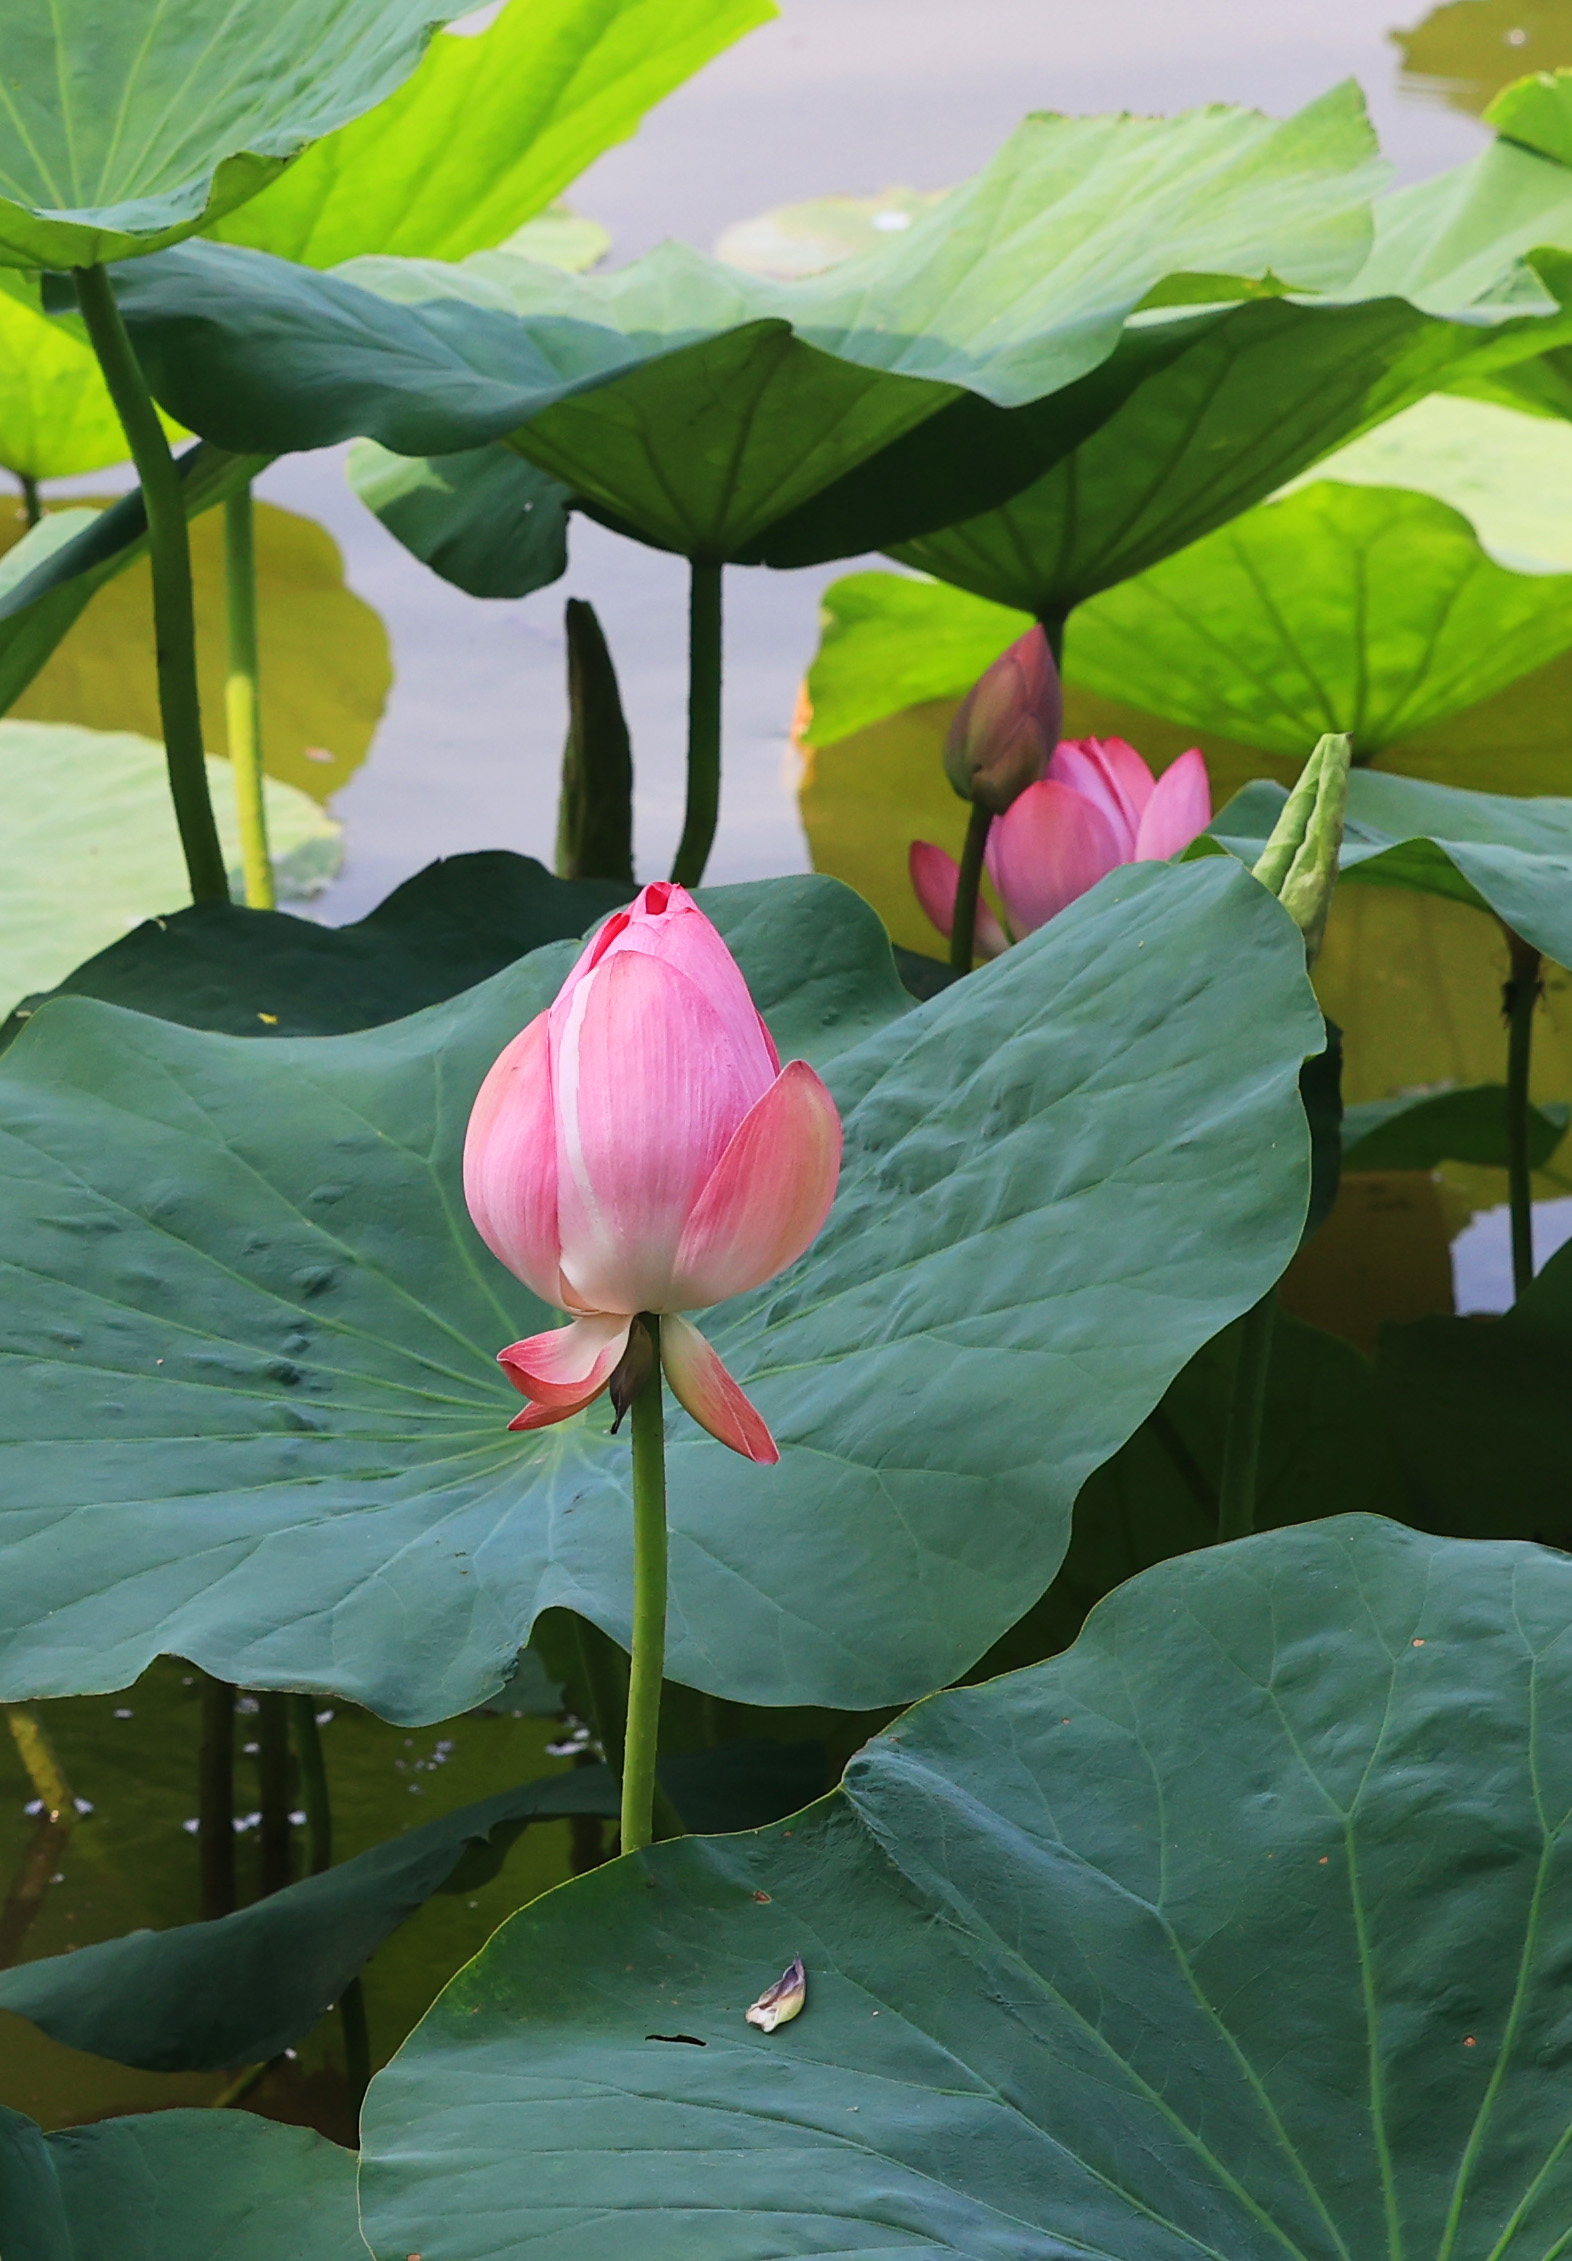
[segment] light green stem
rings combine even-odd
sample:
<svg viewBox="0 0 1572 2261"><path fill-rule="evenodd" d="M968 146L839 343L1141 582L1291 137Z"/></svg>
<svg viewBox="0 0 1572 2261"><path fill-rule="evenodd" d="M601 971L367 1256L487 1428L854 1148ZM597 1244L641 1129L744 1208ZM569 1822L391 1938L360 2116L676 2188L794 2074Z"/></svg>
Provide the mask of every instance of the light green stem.
<svg viewBox="0 0 1572 2261"><path fill-rule="evenodd" d="M180 477L143 374L102 265L73 270L79 306L138 473L147 516L152 573L158 690L170 786L193 899L218 901L229 900L225 862L210 800L198 690L189 533Z"/></svg>
<svg viewBox="0 0 1572 2261"><path fill-rule="evenodd" d="M1260 1450L1276 1303L1275 1287L1240 1319L1238 1347L1218 1496L1218 1541L1223 1542L1251 1535L1255 1528Z"/></svg>
<svg viewBox="0 0 1572 2261"><path fill-rule="evenodd" d="M228 640L225 697L228 750L233 771L246 903L252 908L274 909L276 900L267 831L263 776L253 498L249 482L226 500L224 507L225 559Z"/></svg>
<svg viewBox="0 0 1572 2261"><path fill-rule="evenodd" d="M650 1332L654 1353L649 1373L632 1404L632 1456L634 1535L634 1595L632 1652L623 1760L621 1804L621 1851L639 1851L652 1841L667 1606L667 1536L662 1382L658 1315L644 1314L641 1322Z"/></svg>
<svg viewBox="0 0 1572 2261"><path fill-rule="evenodd" d="M695 560L690 567L689 708L687 789L684 827L671 874L673 880L690 889L702 881L718 822L721 760L722 664L722 566Z"/></svg>
<svg viewBox="0 0 1572 2261"><path fill-rule="evenodd" d="M972 970L976 953L976 924L985 850L992 819L989 811L974 802L972 806L960 864L949 949L949 964L958 973L968 973Z"/></svg>
<svg viewBox="0 0 1572 2261"><path fill-rule="evenodd" d="M1508 929L1511 966L1504 997L1508 1022L1507 1115L1510 1230L1514 1301L1523 1295L1534 1277L1532 1230L1532 1177L1529 1140L1529 1091L1534 1013L1540 990L1541 955Z"/></svg>

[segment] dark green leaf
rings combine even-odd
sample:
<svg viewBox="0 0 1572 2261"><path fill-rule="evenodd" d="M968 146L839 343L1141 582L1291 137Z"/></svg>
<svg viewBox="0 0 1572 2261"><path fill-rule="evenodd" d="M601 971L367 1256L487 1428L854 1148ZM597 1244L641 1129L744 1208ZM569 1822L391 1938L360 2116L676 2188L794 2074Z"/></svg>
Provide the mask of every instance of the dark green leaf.
<svg viewBox="0 0 1572 2261"><path fill-rule="evenodd" d="M517 599L551 583L566 570L569 489L510 450L495 444L446 456L414 457L395 455L369 441L360 441L351 449L346 472L352 488L399 542L439 575L472 596Z"/></svg>
<svg viewBox="0 0 1572 2261"><path fill-rule="evenodd" d="M257 1037L325 1036L393 1021L465 990L549 941L578 935L629 898L633 889L601 881L559 881L534 860L505 851L483 851L438 861L405 882L363 919L345 927L326 927L285 913L257 911L234 904L195 904L145 923L74 970L57 990L33 997L0 1030L5 1041L53 994L91 997L193 1028Z"/></svg>
<svg viewBox="0 0 1572 2261"><path fill-rule="evenodd" d="M1564 1414L1572 1379L1572 1249L1555 1254L1510 1311L1498 1318L1433 1318L1383 1330L1377 1369L1379 1405L1407 1486L1407 1517L1427 1528L1466 1537L1529 1536L1562 1549L1572 1548L1572 1441Z"/></svg>
<svg viewBox="0 0 1572 2261"><path fill-rule="evenodd" d="M46 2137L19 2113L0 2112L0 2238L7 2261L365 2261L357 2219L355 2157L306 2127L281 2126L240 2111L171 2110L65 2129Z"/></svg>
<svg viewBox="0 0 1572 2261"><path fill-rule="evenodd" d="M521 1828L534 1820L585 1814L616 1819L618 1783L604 1765L573 1769L466 1806L220 1919L111 1940L0 1972L0 2008L25 2016L58 2042L133 2066L163 2072L212 2070L264 2061L299 2043L389 1935L435 1893L448 1887L470 1851L496 1843L495 1860ZM784 1746L769 1742L734 1744L665 1761L662 1777L689 1826L711 1831L758 1827L794 1810L824 1788L824 1760L818 1745ZM466 1890L487 1871L466 1871Z"/></svg>
<svg viewBox="0 0 1572 2261"><path fill-rule="evenodd" d="M374 2253L482 2261L534 2251L588 2261L632 2243L656 2261L738 2261L738 2256L1180 2257L1554 2254L1572 2206L1560 2061L1566 2045L1567 1851L1572 1772L1563 1725L1572 1696L1572 1565L1534 1548L1463 1546L1352 1516L1166 1562L1109 1598L1068 1655L1011 1678L933 1697L854 1758L842 1790L787 1826L751 1838L673 1843L596 1872L520 1912L453 1983L367 2098L361 2216ZM744 2023L745 2007L799 1954L808 1972L803 2015L769 2035Z"/></svg>
<svg viewBox="0 0 1572 2261"><path fill-rule="evenodd" d="M1505 1168L1509 1162L1506 1122L1507 1093L1503 1085L1485 1085L1410 1098L1365 1103L1347 1110L1343 1122L1344 1168L1362 1170L1430 1170L1446 1160ZM1542 1169L1566 1135L1570 1111L1563 1103L1527 1110L1530 1167Z"/></svg>
<svg viewBox="0 0 1572 2261"><path fill-rule="evenodd" d="M154 1652L177 1652L242 1684L337 1690L403 1721L446 1717L502 1686L538 1609L562 1602L626 1643L629 1600L627 1449L604 1402L552 1430L509 1435L514 1402L493 1353L550 1316L485 1255L462 1214L458 1154L473 1093L502 1044L553 996L574 954L565 943L536 954L443 1007L352 1036L255 1046L67 997L38 1013L0 1066L0 1206L11 1271L0 1429L10 1439L1 1570L8 1694L123 1685ZM1079 1485L1132 1431L1188 1357L1279 1276L1304 1219L1309 1152L1296 1076L1323 1039L1292 922L1229 858L1124 869L996 964L919 1008L904 996L875 916L833 881L778 879L707 896L785 1055L821 1061L847 1123L847 1161L831 1223L799 1266L704 1323L783 1445L778 1470L742 1465L677 1415L671 1433L671 1677L735 1700L858 1708L908 1697L969 1665L1054 1574Z"/></svg>

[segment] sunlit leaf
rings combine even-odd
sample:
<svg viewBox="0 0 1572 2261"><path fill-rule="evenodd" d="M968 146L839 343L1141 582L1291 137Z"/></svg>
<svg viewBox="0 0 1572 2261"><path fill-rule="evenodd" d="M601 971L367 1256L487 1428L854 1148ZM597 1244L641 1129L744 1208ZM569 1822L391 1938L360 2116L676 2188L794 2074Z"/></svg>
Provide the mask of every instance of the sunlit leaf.
<svg viewBox="0 0 1572 2261"><path fill-rule="evenodd" d="M44 2135L18 2112L0 2116L0 2237L17 2261L190 2261L361 2261L366 2250L357 2230L356 2157L306 2127L280 2126L247 2112L175 2110L104 2121Z"/></svg>
<svg viewBox="0 0 1572 2261"><path fill-rule="evenodd" d="M1066 671L1088 688L1150 710L1190 730L1217 730L1261 749L1297 760L1322 731L1348 731L1362 762L1384 753L1399 768L1403 740L1487 698L1572 648L1572 575L1515 574L1488 558L1467 521L1441 501L1399 488L1346 487L1326 480L1270 502L1077 611L1066 641Z"/></svg>
<svg viewBox="0 0 1572 2261"><path fill-rule="evenodd" d="M61 324L0 294L0 466L16 476L42 481L79 476L125 460L129 448L91 349ZM179 428L166 418L166 429L177 435Z"/></svg>
<svg viewBox="0 0 1572 2261"><path fill-rule="evenodd" d="M0 1420L10 1445L0 1581L6 1695L121 1685L165 1649L249 1686L300 1685L348 1694L406 1722L447 1716L499 1688L539 1609L565 1603L626 1643L629 1623L628 1450L604 1401L565 1425L517 1436L496 1349L549 1317L485 1252L463 1215L458 1155L472 1095L503 1042L552 997L574 953L558 944L427 1013L352 1036L247 1044L68 996L41 1009L0 1064L0 1201L13 1266ZM1324 1041L1295 928L1252 878L1221 855L1191 867L1131 867L969 982L909 1011L873 914L826 880L770 881L709 896L783 1053L819 1059L847 1124L847 1162L829 1226L797 1267L705 1318L715 1344L783 1446L777 1470L739 1464L673 1413L671 1677L738 1700L856 1707L899 1700L965 1669L1052 1577L1080 1483L1131 1432L1186 1360L1279 1275L1300 1234L1309 1174L1298 1067Z"/></svg>
<svg viewBox="0 0 1572 2261"><path fill-rule="evenodd" d="M315 521L262 501L255 508L264 760L269 773L323 802L342 787L366 757L391 684L392 664L387 634L377 613L345 585L342 556L332 535ZM13 716L160 735L150 567L140 555L101 587L9 708ZM227 639L222 517L213 510L194 520L191 533L198 644L198 674L207 743L217 752L228 752L224 697ZM0 526L0 560L19 532Z"/></svg>
<svg viewBox="0 0 1572 2261"><path fill-rule="evenodd" d="M609 1867L521 1911L454 1982L367 2099L361 2213L374 2252L492 2261L537 2248L557 2261L595 2261L620 2243L691 2261L754 2255L1115 2256L1434 2253L1483 2256L1505 2245L1552 2253L1572 2203L1564 2094L1547 2072L1563 2046L1571 1920L1563 1891L1572 1780L1561 1724L1572 1697L1572 1568L1545 1550L1432 1540L1369 1517L1345 1517L1166 1562L1109 1598L1070 1653L1017 1676L933 1697L854 1758L842 1789L789 1824L740 1839L678 1841ZM808 1967L803 2015L766 2037L741 2012L796 1953Z"/></svg>
<svg viewBox="0 0 1572 2261"><path fill-rule="evenodd" d="M451 0L119 0L108 14L87 0L27 0L8 27L5 104L0 114L0 258L15 266L65 268L127 257L178 240L254 195L306 145L380 103L415 69L432 26L461 11Z"/></svg>
<svg viewBox="0 0 1572 2261"><path fill-rule="evenodd" d="M25 994L54 986L79 962L152 914L179 907L190 895L171 805L163 747L143 737L59 725L9 721L0 724L0 791L8 816L0 835L0 994L7 1007ZM266 781L267 811L277 884L285 897L315 894L333 877L341 854L341 830L310 798L271 778ZM238 872L240 850L231 765L209 757L209 784L227 861Z"/></svg>
<svg viewBox="0 0 1572 2261"><path fill-rule="evenodd" d="M1558 67L1547 69L1544 58L1534 57L1532 75L1516 78L1498 93L1485 111L1486 122L1511 143L1548 156L1564 166L1572 165L1572 74L1565 66L1572 63L1572 37L1568 38L1566 54L1555 59ZM1524 63L1531 59L1524 53L1528 40L1511 42Z"/></svg>
<svg viewBox="0 0 1572 2261"><path fill-rule="evenodd" d="M217 220L207 232L321 268L370 251L452 260L499 242L544 208L606 148L629 137L650 108L741 35L776 15L773 0L511 0L479 34L438 33L407 81L374 109L321 140L248 205Z"/></svg>
<svg viewBox="0 0 1572 2261"><path fill-rule="evenodd" d="M122 277L123 303L162 400L212 438L250 433L257 447L306 447L360 434L406 454L448 454L506 436L612 522L686 553L785 564L871 546L1008 494L1115 408L1143 373L1228 324L1227 302L1337 286L1358 268L1368 241L1368 198L1379 177L1357 92L1341 88L1285 124L1222 108L1171 119L1031 117L983 173L867 256L794 283L772 282L668 245L614 274L577 279L484 251L455 269L417 261L359 260L329 277L201 244ZM1338 385L1319 372L1310 426L1277 408L1268 485L1367 417L1403 352L1441 363L1481 345L1401 309L1327 315L1360 366ZM1126 339L1124 360L1044 424L1006 412L1090 378ZM1127 334L1129 317L1155 294L1169 312ZM954 403L961 423L936 421Z"/></svg>

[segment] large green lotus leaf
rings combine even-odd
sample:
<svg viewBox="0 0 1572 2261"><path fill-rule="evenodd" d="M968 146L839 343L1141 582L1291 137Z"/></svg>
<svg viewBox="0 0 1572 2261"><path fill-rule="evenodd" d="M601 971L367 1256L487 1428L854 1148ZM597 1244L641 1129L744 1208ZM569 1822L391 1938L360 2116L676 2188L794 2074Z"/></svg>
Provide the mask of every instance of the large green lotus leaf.
<svg viewBox="0 0 1572 2261"><path fill-rule="evenodd" d="M1471 522L1483 546L1502 563L1532 569L1572 567L1572 432L1563 421L1524 413L1494 402L1437 393L1328 456L1313 475L1348 484L1416 489L1451 505Z"/></svg>
<svg viewBox="0 0 1572 2261"><path fill-rule="evenodd" d="M1121 399L1138 377L1226 318L1196 302L1333 286L1356 271L1367 240L1374 151L1356 91L1341 88L1284 125L1225 108L1164 120L1029 118L985 172L875 252L803 281L775 283L669 245L615 274L574 279L499 253L478 253L458 268L390 259L357 260L330 277L192 245L123 280L123 304L162 400L210 436L269 433L266 447L303 447L360 434L409 455L453 453L505 435L612 521L673 549L788 564L915 532L1012 492ZM1002 412L1073 385L1108 361L1143 302L1168 311L1131 334L1123 361L1044 428ZM1383 315L1380 346L1361 331L1366 362L1396 333ZM952 401L962 418L913 436Z"/></svg>
<svg viewBox="0 0 1572 2261"><path fill-rule="evenodd" d="M1559 1726L1572 1695L1572 1569L1527 1545L1464 1546L1353 1515L1166 1562L1109 1597L1068 1655L983 1686L936 1695L854 1758L842 1789L789 1824L744 1839L680 1841L605 1868L519 1912L447 1991L366 2100L361 2195L363 2229L378 2261L434 2249L463 2261L550 2251L554 2261L591 2261L632 2236L657 2261L779 2256L1151 2257L1555 2253L1572 2203L1564 2093L1548 2072L1566 2047L1567 1866L1572 1774ZM764 2036L742 2014L795 1954L807 1965L807 2006L795 2023Z"/></svg>
<svg viewBox="0 0 1572 2261"><path fill-rule="evenodd" d="M1280 755L1295 756L1323 730L1352 733L1357 757L1367 761L1429 725L1470 707L1572 648L1572 574L1515 574L1488 558L1466 518L1430 496L1403 490L1319 482L1255 510L1076 612L1067 637L1067 669L1094 691L1127 699L1188 728L1216 729Z"/></svg>
<svg viewBox="0 0 1572 2261"><path fill-rule="evenodd" d="M1421 310L1398 295L1378 295L1349 305L1278 303L1233 309L1174 336L1166 353L1160 331L1122 348L1099 378L1110 394L1121 376L1124 388L1098 412L1083 391L1024 413L1021 422L1036 426L1048 470L1007 499L976 512L957 485L954 521L915 540L883 542L899 560L977 594L1052 621L1227 523L1338 446L1444 384L1509 376L1521 356L1562 336L1567 317L1452 321Z"/></svg>
<svg viewBox="0 0 1572 2261"><path fill-rule="evenodd" d="M143 499L139 488L104 510L78 506L47 514L0 561L0 711L7 710L35 676L102 586L147 553L147 527ZM246 484L270 459L264 456L236 457L200 444L177 459L188 517L194 520Z"/></svg>
<svg viewBox="0 0 1572 2261"><path fill-rule="evenodd" d="M566 570L570 491L534 464L498 444L438 457L399 456L369 440L353 444L345 470L350 486L394 537L437 574L473 596L516 599L552 583Z"/></svg>
<svg viewBox="0 0 1572 2261"><path fill-rule="evenodd" d="M1509 1312L1487 1325L1469 1317L1433 1318L1383 1331L1377 1373L1380 1408L1407 1486L1406 1516L1434 1530L1470 1537L1521 1536L1565 1549L1572 1541L1572 1456L1564 1419L1558 1419L1572 1376L1572 1251L1556 1253Z"/></svg>
<svg viewBox="0 0 1572 2261"><path fill-rule="evenodd" d="M68 725L0 721L0 794L8 814L0 839L0 994L9 1002L62 981L82 959L118 939L141 920L189 896L189 887L170 803L163 746L133 734L92 731ZM332 878L341 856L341 828L307 796L270 778L264 784L276 883L285 897L315 894ZM227 860L238 871L240 840L231 766L209 757L209 787Z"/></svg>
<svg viewBox="0 0 1572 2261"><path fill-rule="evenodd" d="M46 2137L18 2112L0 2114L0 2238L8 2261L363 2261L365 2247L358 2234L355 2156L305 2127L279 2125L244 2111L171 2110L69 2128Z"/></svg>
<svg viewBox="0 0 1572 2261"><path fill-rule="evenodd" d="M621 1799L618 1779L604 1764L570 1769L459 1809L222 1918L100 1942L0 1973L0 2008L25 2016L57 2041L131 2066L160 2072L213 2070L270 2060L301 2041L392 1932L489 1846L498 1865L511 1839L533 1820L587 1815L615 1820ZM801 1805L824 1785L824 1761L819 1745L729 1744L662 1762L661 1777L683 1820L696 1830L725 1831L762 1826Z"/></svg>
<svg viewBox="0 0 1572 2261"><path fill-rule="evenodd" d="M389 640L378 614L346 585L342 555L332 535L316 521L261 501L254 511L264 761L267 773L323 803L346 784L368 754L393 679ZM13 698L9 711L18 718L161 736L150 564L140 549L116 552L122 570L107 574L39 668ZM224 688L229 650L222 514L207 511L190 527L199 686L206 737L214 752L228 754ZM60 591L55 600L61 618L76 592ZM23 614L13 624L25 635L39 614ZM8 530L0 529L0 562L8 546Z"/></svg>
<svg viewBox="0 0 1572 2261"><path fill-rule="evenodd" d="M626 1644L629 1623L628 1452L605 1404L548 1431L515 1436L495 1350L549 1316L487 1256L462 1215L458 1157L471 1098L500 1045L553 995L574 953L558 944L442 1007L353 1036L256 1046L65 997L36 1015L0 1066L12 1274L5 1544L6 1696L120 1685L165 1650L244 1683L337 1690L405 1722L448 1716L500 1687L540 1608L571 1606ZM1187 1358L1280 1275L1305 1215L1308 1155L1297 1069L1323 1041L1295 928L1250 876L1220 856L1190 868L1127 868L972 981L908 1012L874 914L830 881L773 881L708 897L783 1051L821 1059L847 1126L847 1159L831 1223L797 1267L705 1321L718 1349L782 1442L779 1470L744 1466L673 1415L671 1677L728 1698L856 1708L908 1698L970 1664L1054 1574L1079 1484L1131 1432Z"/></svg>
<svg viewBox="0 0 1572 2261"><path fill-rule="evenodd" d="M0 260L16 267L63 269L119 259L175 242L255 194L308 144L377 105L415 68L433 26L462 11L448 0L184 0L119 0L108 14L89 0L22 0L7 27L6 100L0 107Z"/></svg>
<svg viewBox="0 0 1572 2261"><path fill-rule="evenodd" d="M756 217L729 225L715 241L715 256L726 264L781 279L818 273L849 258L878 248L884 235L902 232L949 192L893 186L871 196L831 194L775 208Z"/></svg>
<svg viewBox="0 0 1572 2261"><path fill-rule="evenodd" d="M249 204L218 219L208 232L320 268L372 251L453 260L501 241L549 203L609 146L630 136L649 109L742 34L776 15L773 0L511 0L496 20L475 37L441 32L431 40L415 73L378 107L319 141Z"/></svg>
<svg viewBox="0 0 1572 2261"><path fill-rule="evenodd" d="M71 971L48 995L85 995L190 1027L260 1038L338 1034L399 1019L470 987L547 942L578 935L629 898L631 890L612 882L559 880L535 860L505 851L483 851L437 861L405 882L363 919L341 927L234 903L197 903L144 922ZM38 994L0 1032L6 1042L47 997Z"/></svg>

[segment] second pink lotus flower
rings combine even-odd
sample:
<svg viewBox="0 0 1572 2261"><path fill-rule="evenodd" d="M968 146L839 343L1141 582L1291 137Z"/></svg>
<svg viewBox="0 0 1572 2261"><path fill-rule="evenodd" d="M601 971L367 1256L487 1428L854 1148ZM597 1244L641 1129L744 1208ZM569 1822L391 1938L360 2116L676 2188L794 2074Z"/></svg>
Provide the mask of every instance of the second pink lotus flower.
<svg viewBox="0 0 1572 2261"><path fill-rule="evenodd" d="M841 1124L831 1095L806 1062L782 1063L739 969L718 932L680 885L657 883L605 923L581 956L552 1006L529 1024L495 1061L474 1104L464 1152L464 1190L473 1220L490 1249L544 1301L570 1313L570 1323L509 1346L498 1359L530 1405L510 1426L529 1430L569 1419L609 1386L640 1312L659 1313L662 1365L676 1397L703 1428L748 1458L772 1463L780 1456L768 1428L702 1335L682 1314L754 1288L795 1260L819 1234L834 1197L842 1150Z"/></svg>
<svg viewBox="0 0 1572 2261"><path fill-rule="evenodd" d="M1129 862L1166 859L1190 844L1211 820L1211 795L1204 761L1198 749L1185 752L1157 779L1139 753L1122 739L1087 739L1060 742L1042 778L1026 787L990 828L985 866L1009 925L1008 935L986 905L978 905L977 953L995 957L1013 940L1041 927L1113 869ZM909 857L912 882L924 911L942 935L950 935L959 870L953 857L929 842L913 842Z"/></svg>

